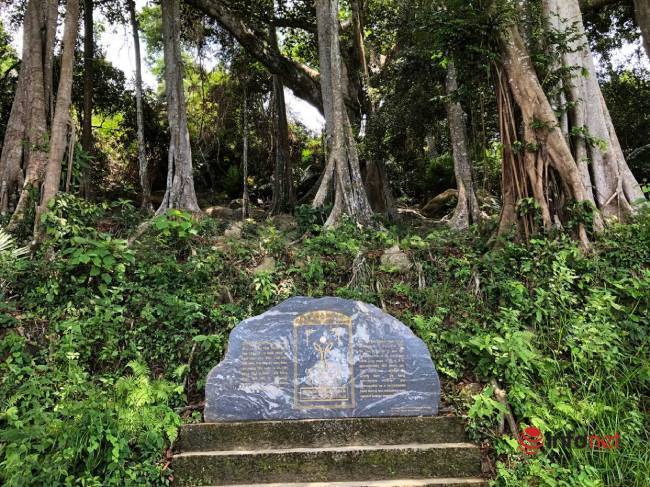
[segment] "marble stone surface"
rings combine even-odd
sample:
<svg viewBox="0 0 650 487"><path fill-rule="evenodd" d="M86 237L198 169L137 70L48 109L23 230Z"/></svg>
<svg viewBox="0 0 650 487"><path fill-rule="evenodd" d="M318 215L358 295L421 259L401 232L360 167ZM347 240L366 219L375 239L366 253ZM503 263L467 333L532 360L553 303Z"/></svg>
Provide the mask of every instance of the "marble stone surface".
<svg viewBox="0 0 650 487"><path fill-rule="evenodd" d="M439 379L426 345L404 324L374 306L360 302L328 297L318 299L295 296L261 315L243 321L231 332L226 358L207 375L205 415L205 422L229 421L398 416L428 416L437 414L440 392Z"/></svg>

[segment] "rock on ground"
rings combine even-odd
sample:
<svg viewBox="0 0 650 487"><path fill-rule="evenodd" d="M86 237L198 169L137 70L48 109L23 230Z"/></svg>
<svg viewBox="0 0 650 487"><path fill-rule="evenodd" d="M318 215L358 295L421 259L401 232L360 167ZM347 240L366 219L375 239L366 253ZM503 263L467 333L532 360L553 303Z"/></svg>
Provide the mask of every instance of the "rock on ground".
<svg viewBox="0 0 650 487"><path fill-rule="evenodd" d="M412 267L412 263L406 254L400 249L398 245L394 245L394 246L384 251L383 255L381 257L381 264L386 267L393 269L399 272L408 272Z"/></svg>
<svg viewBox="0 0 650 487"><path fill-rule="evenodd" d="M240 238L242 234L243 226L244 226L243 222L239 221L240 222L235 222L230 225L224 232L224 236L228 238Z"/></svg>
<svg viewBox="0 0 650 487"><path fill-rule="evenodd" d="M266 256L263 260L258 266L254 268L253 272L256 274L261 273L270 273L274 271L276 267L276 263L274 257Z"/></svg>

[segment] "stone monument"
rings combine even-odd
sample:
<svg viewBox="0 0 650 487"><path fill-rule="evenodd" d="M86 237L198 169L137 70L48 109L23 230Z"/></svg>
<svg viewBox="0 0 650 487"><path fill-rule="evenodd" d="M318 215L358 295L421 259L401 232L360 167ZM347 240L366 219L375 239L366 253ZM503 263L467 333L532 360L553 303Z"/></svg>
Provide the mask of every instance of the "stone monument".
<svg viewBox="0 0 650 487"><path fill-rule="evenodd" d="M375 307L361 302L329 297L318 299L298 297L288 300L261 315L243 321L231 332L226 358L209 373L206 384L206 402L204 415L207 422L397 416L431 416L437 413L440 391L439 379L426 346L412 331L399 321Z"/></svg>

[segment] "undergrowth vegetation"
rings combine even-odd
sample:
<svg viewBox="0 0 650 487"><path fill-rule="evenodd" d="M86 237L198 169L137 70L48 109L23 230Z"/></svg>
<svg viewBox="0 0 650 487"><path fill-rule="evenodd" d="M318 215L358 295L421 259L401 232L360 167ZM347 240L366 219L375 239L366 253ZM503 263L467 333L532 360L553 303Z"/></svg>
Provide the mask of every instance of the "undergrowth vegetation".
<svg viewBox="0 0 650 487"><path fill-rule="evenodd" d="M350 224L323 232L318 214L301 208L296 223L277 220L245 223L241 238L223 237L227 222L206 218L199 221L180 211L161 216L132 246L126 242L141 218L128 202L94 205L68 195L57 198L45 222L48 238L32 257L16 251L17 244L5 243L0 251L0 480L3 485L166 485L173 477L166 453L182 421L199 421L206 372L221 360L230 331L238 322L294 295L331 295L374 303L407 324L427 343L443 381L445 406L468 416L471 436L485 446L496 485L611 485L644 486L650 476L650 455L648 435L650 255L650 214L644 214L631 224L614 226L599 238L592 253L584 254L572 240L561 235L534 239L525 245L503 240L494 245L478 232L459 234L443 228L360 230ZM620 435L619 449L610 450L557 447L529 456L520 452L512 431L502 426L509 407L521 428L532 424L546 434ZM398 243L414 264L404 273L381 265L382 251ZM506 390L508 406L497 400L495 386Z"/></svg>

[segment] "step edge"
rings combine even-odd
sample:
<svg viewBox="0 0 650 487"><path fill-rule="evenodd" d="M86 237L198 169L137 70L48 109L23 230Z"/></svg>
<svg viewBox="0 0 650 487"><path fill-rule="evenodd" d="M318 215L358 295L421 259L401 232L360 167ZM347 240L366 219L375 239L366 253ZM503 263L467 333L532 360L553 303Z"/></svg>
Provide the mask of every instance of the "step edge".
<svg viewBox="0 0 650 487"><path fill-rule="evenodd" d="M207 485L199 487L393 487L397 486L404 487L419 487L423 486L455 484L460 485L487 485L488 480L479 477L459 478L437 478L415 479L406 478L404 479L379 480L355 481L319 482L277 483L239 484Z"/></svg>
<svg viewBox="0 0 650 487"><path fill-rule="evenodd" d="M362 417L340 418L320 418L302 419L280 420L261 420L239 421L229 421L209 422L182 424L179 429L204 428L215 428L220 426L231 427L253 425L278 424L284 423L286 425L296 425L311 423L328 422L395 422L412 419L411 420L447 421L464 422L463 416L387 416L385 417Z"/></svg>
<svg viewBox="0 0 650 487"><path fill-rule="evenodd" d="M456 443L439 443L423 444L419 443L388 445L359 445L328 447L312 447L277 449L245 450L220 450L198 451L175 453L172 459L205 456L223 457L224 456L249 456L270 454L279 455L297 453L307 453L338 452L342 453L356 451L375 451L398 450L423 450L446 449L474 449L479 450L478 446L474 444L465 442L460 442Z"/></svg>

